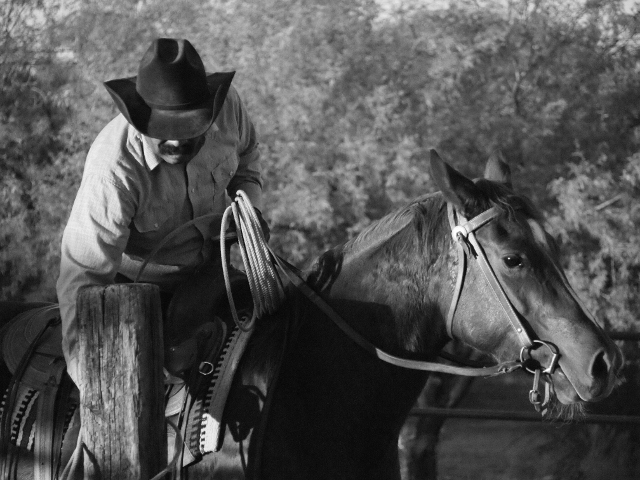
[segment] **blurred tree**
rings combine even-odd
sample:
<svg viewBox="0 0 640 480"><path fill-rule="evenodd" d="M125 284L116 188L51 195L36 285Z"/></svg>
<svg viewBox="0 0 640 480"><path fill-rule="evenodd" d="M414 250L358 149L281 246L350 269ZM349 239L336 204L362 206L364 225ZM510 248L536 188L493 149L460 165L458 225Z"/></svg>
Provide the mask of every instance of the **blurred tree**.
<svg viewBox="0 0 640 480"><path fill-rule="evenodd" d="M488 1L478 4L473 1L452 2L448 9L434 10L419 5L403 10L395 22L384 27L393 55L387 72L393 72L393 90L405 97L403 117L414 119L407 127L447 156L465 164L469 172L476 172L493 149L500 148L514 164L516 173L537 180L525 187L525 192L543 204L549 199L543 185L567 172L577 147L593 162L604 152L618 165L639 146L634 129L640 117L640 80L634 72L640 55L637 44L639 24L632 13L625 13L622 1L598 2L569 1L565 2L511 0L506 2Z"/></svg>
<svg viewBox="0 0 640 480"><path fill-rule="evenodd" d="M101 82L118 76L135 75L139 59L154 36L188 37L200 51L209 70L238 70L234 83L241 92L259 130L265 162L266 214L273 226L273 247L301 267L321 251L356 234L364 226L405 201L433 189L425 163L428 148L434 147L468 173L476 173L492 149L500 147L513 162L517 177L537 179L525 185L525 191L539 203L552 206L556 198L545 189L548 181L570 172L570 165L581 160L620 172L625 158L638 149L638 74L637 22L622 8L623 2L484 1L480 4L465 0L437 10L419 3L382 15L374 0L347 0L338 3L319 0L265 0L258 5L238 0L218 2L176 0L116 1L49 0L42 2L8 2L22 12L5 25L10 31L1 69L13 87L2 91L3 141L3 168L14 168L3 178L7 209L3 218L3 253L3 298L39 294L42 280L50 298L55 277L59 237L79 181L84 154L98 131L117 113ZM13 106L13 98L21 98L21 107ZM13 51L13 63L4 60Z"/></svg>
<svg viewBox="0 0 640 480"><path fill-rule="evenodd" d="M571 282L582 293L591 310L606 322L607 327L621 331L639 331L640 302L637 293L640 289L640 208L640 152L627 158L620 173L604 169L601 164L584 161L573 166L570 177L556 179L550 185L551 192L558 199L559 208L551 220L563 243Z"/></svg>
<svg viewBox="0 0 640 480"><path fill-rule="evenodd" d="M59 7L58 2L12 1L3 1L0 22L0 133L0 195L3 207L0 213L0 291L5 298L19 298L26 292L36 289L49 270L42 260L50 247L44 242L39 242L41 233L46 230L48 235L56 235L60 229L60 218L52 224L44 224L39 199L34 191L41 180L41 174L49 168L58 152L65 148L57 136L69 112L65 99L58 89L68 81L68 71L56 61L58 53L54 39L54 19Z"/></svg>

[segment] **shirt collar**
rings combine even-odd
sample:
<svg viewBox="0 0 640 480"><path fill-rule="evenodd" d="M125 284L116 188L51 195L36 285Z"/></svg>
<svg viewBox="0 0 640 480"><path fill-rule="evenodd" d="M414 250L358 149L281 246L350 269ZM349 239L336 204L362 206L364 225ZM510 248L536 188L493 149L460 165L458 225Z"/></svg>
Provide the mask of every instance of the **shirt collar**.
<svg viewBox="0 0 640 480"><path fill-rule="evenodd" d="M162 161L162 160L153 153L152 149L144 135L137 133L137 136L140 140L143 146L142 153L143 151L143 158L149 170L153 171Z"/></svg>

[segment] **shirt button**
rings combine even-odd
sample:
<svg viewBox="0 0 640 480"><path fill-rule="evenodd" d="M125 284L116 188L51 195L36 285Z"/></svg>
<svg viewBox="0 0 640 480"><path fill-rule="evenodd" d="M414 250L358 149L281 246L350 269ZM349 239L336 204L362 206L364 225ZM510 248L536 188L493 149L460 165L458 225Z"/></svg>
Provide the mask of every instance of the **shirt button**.
<svg viewBox="0 0 640 480"><path fill-rule="evenodd" d="M158 228L159 224L157 223L155 223L154 226L156 228Z"/></svg>
<svg viewBox="0 0 640 480"><path fill-rule="evenodd" d="M191 188L191 192L194 193L195 192L195 188Z"/></svg>
<svg viewBox="0 0 640 480"><path fill-rule="evenodd" d="M234 172L232 171L230 171L229 174L230 177L232 177Z"/></svg>

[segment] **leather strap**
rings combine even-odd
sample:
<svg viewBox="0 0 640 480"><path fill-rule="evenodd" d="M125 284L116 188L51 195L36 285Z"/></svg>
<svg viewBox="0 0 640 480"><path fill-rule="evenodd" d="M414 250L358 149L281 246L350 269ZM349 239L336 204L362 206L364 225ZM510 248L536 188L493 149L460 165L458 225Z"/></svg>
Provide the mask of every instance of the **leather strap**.
<svg viewBox="0 0 640 480"><path fill-rule="evenodd" d="M228 345L231 333L227 339L227 326L222 320L218 320L221 326L216 333L211 335L203 350L207 353L204 357L198 358L199 364L192 367L190 372L186 390L186 400L185 406L187 410L183 413L185 417L184 430L182 434L184 441L182 468L196 460L201 459L200 442L201 430L203 414L208 403L209 390L217 379L214 368L214 363L219 354L223 356L228 355Z"/></svg>
<svg viewBox="0 0 640 480"><path fill-rule="evenodd" d="M404 368L425 371L430 371L469 376L491 376L510 372L522 367L522 363L518 360L505 362L492 366L480 368L459 367L440 363L406 359L391 355L376 347L352 328L331 306L314 291L306 283L295 271L294 267L271 251L272 256L293 284L326 315L348 336L362 348L383 361Z"/></svg>
<svg viewBox="0 0 640 480"><path fill-rule="evenodd" d="M480 214L468 222L460 214L460 219L466 221L461 225L457 225L456 218L457 214L452 204L447 204L449 220L453 238L457 245L459 257L459 265L466 263L461 257L471 256L477 260L483 274L506 315L524 347L531 347L533 343L524 326L520 320L490 264L483 249L476 239L474 232L498 216L499 212L497 208L493 207ZM447 332L453 339L452 328L453 318L461 287L459 271L458 279L447 321Z"/></svg>
<svg viewBox="0 0 640 480"><path fill-rule="evenodd" d="M449 337L453 339L453 320L464 282L466 271L467 255L463 248L463 242L455 242L458 261L458 265L456 278L456 282L450 305L446 319L446 330ZM455 217L455 211L450 204L447 204L449 222L453 229L457 224Z"/></svg>
<svg viewBox="0 0 640 480"><path fill-rule="evenodd" d="M553 353L549 363L543 370L543 366L537 363L533 370L525 367L527 371L534 374L533 386L529 396L530 401L539 412L546 413L550 398L551 381L550 377L558 366L559 351L553 343L540 340L532 340L509 300L507 295L499 281L475 235L476 230L497 216L497 209L493 207L460 226L456 225L454 207L448 203L450 225L452 229L452 235L458 246L459 264L463 262L463 258L467 256L473 256L478 262L482 272L516 333L522 345L520 357L523 366L527 360L523 357L536 348L536 344L546 346ZM545 253L567 289L586 314L590 317L594 324L598 325L594 318L588 312L569 284L564 274L549 255ZM448 334L452 336L453 317L459 296L462 283L458 282L447 321ZM545 395L542 401L539 392L539 383L542 375L548 378L545 384Z"/></svg>
<svg viewBox="0 0 640 480"><path fill-rule="evenodd" d="M202 427L200 435L200 452L204 454L215 451L219 451L222 446L222 417L227 398L238 366L250 337L254 330L244 331L236 327L231 334L231 338L223 351L219 362L211 373L212 379L207 396L207 400L202 417Z"/></svg>
<svg viewBox="0 0 640 480"><path fill-rule="evenodd" d="M59 390L66 367L65 362L59 359L54 363L49 381L41 389L39 395L36 422L37 427L35 432L34 447L35 462L34 471L34 480L51 480L56 475L59 464L62 441L62 431L58 432L57 429L62 429L64 425L64 416L62 420L62 425L57 425L56 407Z"/></svg>
<svg viewBox="0 0 640 480"><path fill-rule="evenodd" d="M518 317L509 300L502 286L499 282L488 261L484 252L473 234L470 234L468 238L478 255L478 261L485 278L491 287L496 298L500 303L511 324L518 336L522 345L528 347L532 345L533 343L524 326Z"/></svg>

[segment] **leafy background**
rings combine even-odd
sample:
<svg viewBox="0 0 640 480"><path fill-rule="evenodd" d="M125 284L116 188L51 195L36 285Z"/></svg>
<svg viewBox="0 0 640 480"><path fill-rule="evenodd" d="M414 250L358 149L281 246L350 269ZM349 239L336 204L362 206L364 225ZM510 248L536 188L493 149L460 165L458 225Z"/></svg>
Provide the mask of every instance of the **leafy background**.
<svg viewBox="0 0 640 480"><path fill-rule="evenodd" d="M209 70L237 70L234 82L247 105L261 137L266 192L265 214L272 227L272 247L301 268L326 248L346 240L396 206L433 189L426 161L431 147L465 173L477 177L491 151L500 148L511 163L515 184L543 209L556 236L561 240L568 274L580 295L609 329L637 333L640 304L640 20L638 2L617 0L489 0L377 2L373 0L138 0L0 0L0 299L54 301L61 234L80 180L84 157L95 135L117 113L101 82L136 73L138 62L154 36L186 37L196 46ZM625 342L629 379L637 377L638 343Z"/></svg>

